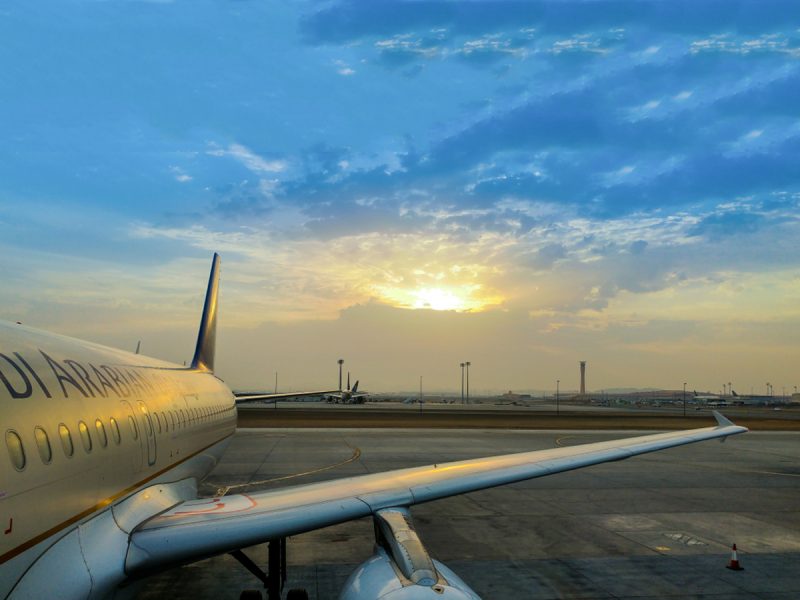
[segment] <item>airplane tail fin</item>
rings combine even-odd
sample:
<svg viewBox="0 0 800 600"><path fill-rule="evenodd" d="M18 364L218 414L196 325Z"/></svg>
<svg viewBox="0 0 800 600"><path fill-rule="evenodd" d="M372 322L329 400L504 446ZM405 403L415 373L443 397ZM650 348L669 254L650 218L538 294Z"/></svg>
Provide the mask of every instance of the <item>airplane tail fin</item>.
<svg viewBox="0 0 800 600"><path fill-rule="evenodd" d="M191 369L210 371L214 370L216 331L219 279L220 257L216 252L212 260L212 264L196 346L195 353L191 365Z"/></svg>
<svg viewBox="0 0 800 600"><path fill-rule="evenodd" d="M358 388L359 382L358 380L357 380L354 385L352 389L352 393L356 393Z"/></svg>

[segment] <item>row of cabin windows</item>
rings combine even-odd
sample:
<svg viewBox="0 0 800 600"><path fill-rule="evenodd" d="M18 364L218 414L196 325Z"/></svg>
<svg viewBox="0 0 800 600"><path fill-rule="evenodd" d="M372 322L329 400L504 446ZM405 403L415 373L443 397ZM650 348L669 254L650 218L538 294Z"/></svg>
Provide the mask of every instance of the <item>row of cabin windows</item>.
<svg viewBox="0 0 800 600"><path fill-rule="evenodd" d="M199 409L188 409L188 413L182 409L175 411L154 412L158 433L170 431L170 423L173 430L184 426L191 420L207 420L232 411L233 407L213 408L203 407ZM8 430L5 437L6 445L11 462L16 470L21 471L25 468L27 460L21 436L14 430ZM51 464L53 453L48 434L43 427L37 425L34 429L34 437L39 455L43 464ZM75 448L71 432L65 424L61 423L58 427L58 433L64 455L69 458L73 456ZM93 450L93 442L89 427L82 419L78 424L78 436L86 454ZM109 441L105 425L99 418L94 422L98 444L103 448L108 447ZM116 445L121 445L122 435L117 420L113 416L109 420L111 438ZM133 441L138 440L139 434L138 427L133 416L127 416ZM148 416L144 420L148 436L153 434L152 424ZM146 409L141 405L142 412L147 415Z"/></svg>

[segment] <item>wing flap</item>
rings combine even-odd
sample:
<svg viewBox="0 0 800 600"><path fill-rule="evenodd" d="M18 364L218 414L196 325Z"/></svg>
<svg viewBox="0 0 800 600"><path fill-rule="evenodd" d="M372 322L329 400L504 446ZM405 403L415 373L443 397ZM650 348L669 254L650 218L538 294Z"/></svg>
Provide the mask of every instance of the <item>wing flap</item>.
<svg viewBox="0 0 800 600"><path fill-rule="evenodd" d="M721 424L715 427L650 435L618 440L432 465L353 477L262 492L183 502L140 525L131 535L126 567L129 574L135 575L172 565L189 562L271 540L301 533L370 515L383 508L407 506L469 492L616 460L677 446L747 432L745 427Z"/></svg>

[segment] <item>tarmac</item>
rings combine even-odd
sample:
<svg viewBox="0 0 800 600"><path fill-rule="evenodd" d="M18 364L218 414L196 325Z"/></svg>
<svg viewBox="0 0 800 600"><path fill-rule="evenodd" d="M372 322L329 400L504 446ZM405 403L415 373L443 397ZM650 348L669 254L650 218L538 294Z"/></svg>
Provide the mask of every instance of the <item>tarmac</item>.
<svg viewBox="0 0 800 600"><path fill-rule="evenodd" d="M706 442L451 498L411 508L418 532L432 556L450 566L484 599L527 598L635 599L664 598L796 599L800 591L800 432L752 432L720 442ZM239 429L221 463L201 487L204 494L239 493L419 465L627 437L637 432L576 430L380 429L287 428L283 429ZM336 598L351 571L372 555L373 527L369 518L289 538L287 588L304 587L312 599ZM159 574L141 582L136 598L237 598L243 589L258 589L261 584L230 556L221 556ZM738 572L725 569L734 541L744 570ZM258 546L245 551L260 565L266 564L266 546Z"/></svg>
<svg viewBox="0 0 800 600"><path fill-rule="evenodd" d="M353 405L330 404L322 402L281 402L276 405L245 405L239 407L239 425L243 427L290 427L295 428L318 427L406 428L551 429L587 429L672 430L697 428L716 424L711 409L703 406L689 407L685 414L679 407L613 408L575 404L564 404L560 407L540 403L529 406L489 403L461 405L426 402L422 405L393 402L382 402ZM753 430L773 430L800 431L800 407L778 411L761 407L729 407L720 410L737 423Z"/></svg>

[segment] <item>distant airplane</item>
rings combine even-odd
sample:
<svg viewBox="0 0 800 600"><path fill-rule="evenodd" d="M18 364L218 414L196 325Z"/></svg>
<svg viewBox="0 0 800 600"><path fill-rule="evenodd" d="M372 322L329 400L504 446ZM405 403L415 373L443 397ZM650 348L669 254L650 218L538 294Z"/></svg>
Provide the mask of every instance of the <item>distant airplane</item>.
<svg viewBox="0 0 800 600"><path fill-rule="evenodd" d="M694 391L693 394L693 401L702 403L708 407L726 407L730 405L725 399L718 395L711 394L707 395L701 395Z"/></svg>
<svg viewBox="0 0 800 600"><path fill-rule="evenodd" d="M358 392L359 381L357 380L351 390L350 385L350 374L348 373L346 390L339 390L326 393L324 397L327 402L347 404L362 404L369 398L369 392Z"/></svg>
<svg viewBox="0 0 800 600"><path fill-rule="evenodd" d="M10 323L0 323L0 405L4 435L0 464L0 598L104 598L155 572L223 553L231 554L263 583L271 600L280 598L286 571L286 537L371 515L375 525L375 554L355 571L341 592L345 600L417 598L478 598L448 567L431 558L417 534L408 508L416 504L673 447L747 432L715 412L717 426L397 470L265 491L198 499L197 484L215 467L236 430L238 399L214 373L220 259L215 253L193 359L187 367ZM241 549L268 541L269 574L262 571ZM305 598L302 591L290 590L288 598Z"/></svg>

